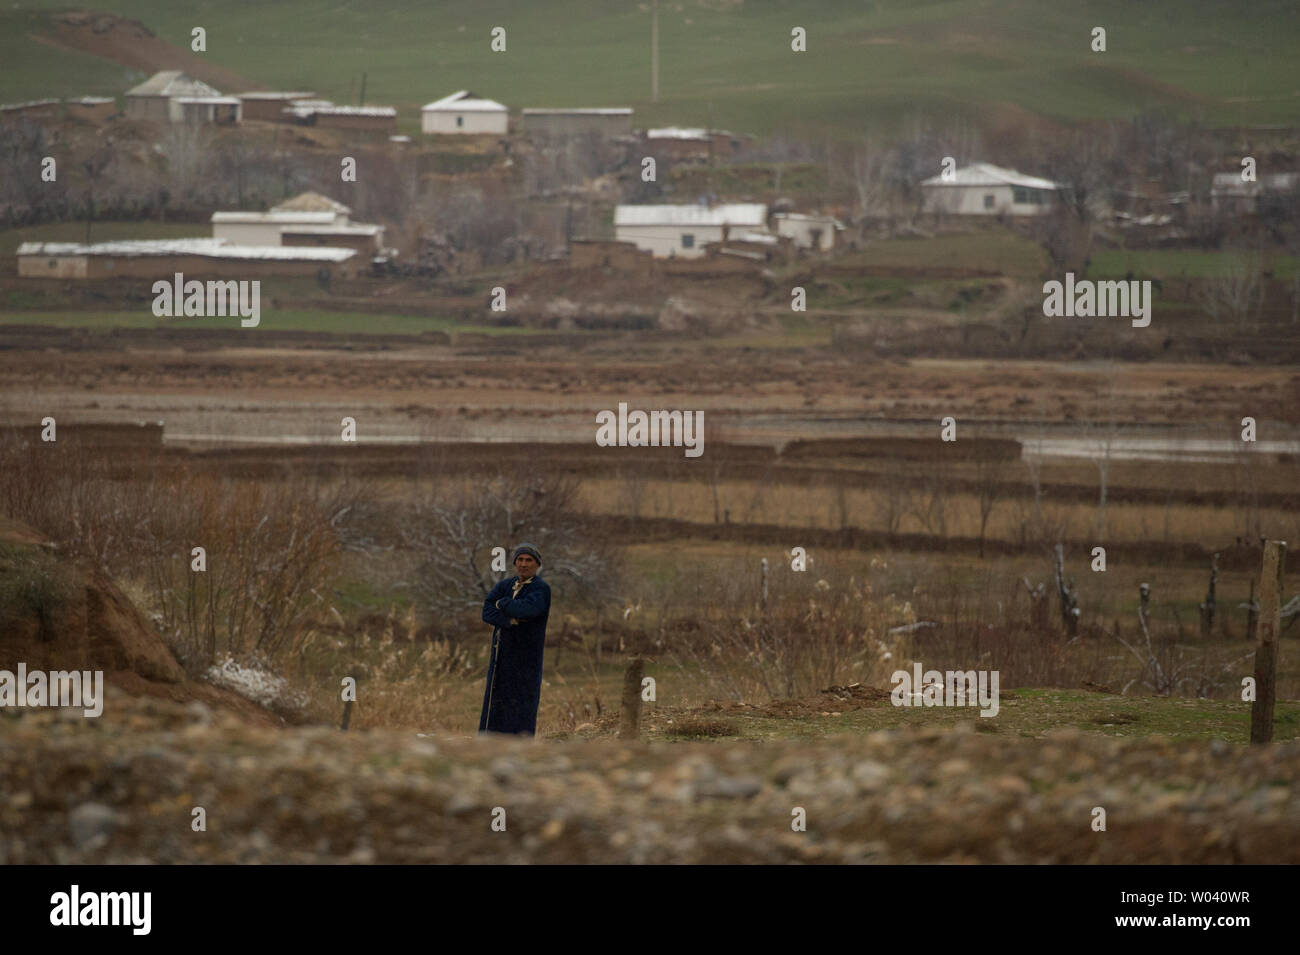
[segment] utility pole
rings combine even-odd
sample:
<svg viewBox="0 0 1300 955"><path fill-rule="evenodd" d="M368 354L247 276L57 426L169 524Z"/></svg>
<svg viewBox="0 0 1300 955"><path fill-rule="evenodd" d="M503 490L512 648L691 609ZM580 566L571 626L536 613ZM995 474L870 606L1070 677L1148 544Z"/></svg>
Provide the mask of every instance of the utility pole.
<svg viewBox="0 0 1300 955"><path fill-rule="evenodd" d="M652 0L651 65L652 102L657 103L659 98L658 41L658 0Z"/></svg>

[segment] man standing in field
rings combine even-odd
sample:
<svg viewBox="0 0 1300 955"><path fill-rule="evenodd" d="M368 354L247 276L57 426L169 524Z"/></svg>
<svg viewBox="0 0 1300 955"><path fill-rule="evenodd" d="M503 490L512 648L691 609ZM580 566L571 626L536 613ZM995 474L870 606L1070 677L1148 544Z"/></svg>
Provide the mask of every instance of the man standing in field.
<svg viewBox="0 0 1300 955"><path fill-rule="evenodd" d="M494 627L492 649L479 728L480 732L510 733L534 735L540 698L545 631L550 607L550 588L538 575L541 564L540 552L530 544L520 543L511 556L518 576L503 579L488 594L483 605L482 620Z"/></svg>

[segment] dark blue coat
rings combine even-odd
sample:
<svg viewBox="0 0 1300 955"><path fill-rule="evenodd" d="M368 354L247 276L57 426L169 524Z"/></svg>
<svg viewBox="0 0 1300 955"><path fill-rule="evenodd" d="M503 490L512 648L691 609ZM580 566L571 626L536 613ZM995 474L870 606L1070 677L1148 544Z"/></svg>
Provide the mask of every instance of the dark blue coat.
<svg viewBox="0 0 1300 955"><path fill-rule="evenodd" d="M480 732L535 734L542 679L542 666L546 627L550 606L550 587L536 574L512 600L511 595L517 576L504 579L495 586L485 599L482 616L483 621L494 626L492 651L479 727ZM500 610L495 604L502 600Z"/></svg>

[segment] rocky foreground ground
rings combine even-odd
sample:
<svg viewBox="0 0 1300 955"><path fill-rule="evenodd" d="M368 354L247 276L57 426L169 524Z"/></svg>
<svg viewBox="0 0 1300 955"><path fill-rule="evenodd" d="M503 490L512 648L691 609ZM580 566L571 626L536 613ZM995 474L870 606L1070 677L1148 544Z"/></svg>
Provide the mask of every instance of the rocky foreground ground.
<svg viewBox="0 0 1300 955"><path fill-rule="evenodd" d="M529 741L422 737L410 732L341 732L334 728L260 728L201 703L139 698L111 688L104 717L85 720L78 711L28 710L0 712L0 863L385 863L418 862L463 863L895 863L922 862L1059 863L1300 863L1300 743L1261 746L1113 738L1073 730L1055 731L1040 739L927 727L771 743L622 743L612 740ZM1105 809L1105 831L1094 831L1095 806ZM207 831L195 831L195 807L204 809ZM791 829L801 807L807 831Z"/></svg>

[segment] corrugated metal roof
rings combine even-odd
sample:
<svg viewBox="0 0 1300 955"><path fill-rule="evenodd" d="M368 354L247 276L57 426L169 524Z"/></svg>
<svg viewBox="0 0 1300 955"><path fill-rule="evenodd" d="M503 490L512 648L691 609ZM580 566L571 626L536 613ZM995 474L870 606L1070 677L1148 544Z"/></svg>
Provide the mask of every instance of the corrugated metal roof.
<svg viewBox="0 0 1300 955"><path fill-rule="evenodd" d="M210 221L214 224L278 224L331 225L337 216L334 212L304 211L273 211L267 212L219 211L212 214Z"/></svg>
<svg viewBox="0 0 1300 955"><path fill-rule="evenodd" d="M710 137L707 130L701 127L671 126L665 126L660 129L646 131L646 139L703 139L706 143ZM715 133L726 135L722 130L715 130Z"/></svg>
<svg viewBox="0 0 1300 955"><path fill-rule="evenodd" d="M1251 196L1261 192L1285 192L1293 190L1300 186L1300 173L1266 173L1259 176L1257 182L1246 182L1242 181L1240 172L1215 173L1212 182L1212 195L1231 196Z"/></svg>
<svg viewBox="0 0 1300 955"><path fill-rule="evenodd" d="M24 109L56 104L61 101L56 98L52 98L9 104L0 104L0 111L7 111Z"/></svg>
<svg viewBox="0 0 1300 955"><path fill-rule="evenodd" d="M220 92L207 84L188 76L181 71L160 71L144 82L126 92L125 96L164 96L168 97L185 96L220 96Z"/></svg>
<svg viewBox="0 0 1300 955"><path fill-rule="evenodd" d="M660 225L665 226L762 226L766 223L767 206L763 204L724 204L711 207L695 204L665 205L618 205L615 209L614 226Z"/></svg>
<svg viewBox="0 0 1300 955"><path fill-rule="evenodd" d="M633 113L633 108L527 108L522 110L523 115L629 115Z"/></svg>
<svg viewBox="0 0 1300 955"><path fill-rule="evenodd" d="M354 235L375 236L385 228L379 225L361 224L360 225L334 226L302 225L285 226L281 233L325 235Z"/></svg>
<svg viewBox="0 0 1300 955"><path fill-rule="evenodd" d="M275 205L268 211L275 212L330 212L343 215L350 214L352 210L347 206L322 194L312 191L306 191Z"/></svg>
<svg viewBox="0 0 1300 955"><path fill-rule="evenodd" d="M777 220L787 220L793 222L816 222L833 224L836 229L842 230L846 227L833 216L822 214L776 213L773 218Z"/></svg>
<svg viewBox="0 0 1300 955"><path fill-rule="evenodd" d="M240 101L237 97L221 96L184 96L172 97L173 101L183 104L197 104L201 105L205 104L218 105L240 105Z"/></svg>
<svg viewBox="0 0 1300 955"><path fill-rule="evenodd" d="M508 110L506 106L498 102L478 96L473 92L462 90L432 102L422 107L422 111L452 111L456 112L485 111L499 112Z"/></svg>
<svg viewBox="0 0 1300 955"><path fill-rule="evenodd" d="M358 107L329 105L324 106L296 104L283 110L300 117L305 117L311 115L332 115L339 116L346 115L376 117L396 117L397 113L396 108L384 106L376 106Z"/></svg>
<svg viewBox="0 0 1300 955"><path fill-rule="evenodd" d="M281 100L288 101L310 99L316 95L314 91L297 91L289 92L261 91L236 94L240 100Z"/></svg>
<svg viewBox="0 0 1300 955"><path fill-rule="evenodd" d="M324 247L251 246L231 244L222 239L194 238L161 240L129 240L89 244L49 242L25 242L18 247L17 255L71 256L75 255L132 257L170 255L189 255L229 259L341 262L355 255L355 250Z"/></svg>
<svg viewBox="0 0 1300 955"><path fill-rule="evenodd" d="M1046 179L1025 175L1017 171L985 163L976 163L956 170L952 179L945 179L941 174L921 181L923 186L956 186L979 187L1006 185L1044 190L1058 190L1061 184Z"/></svg>

